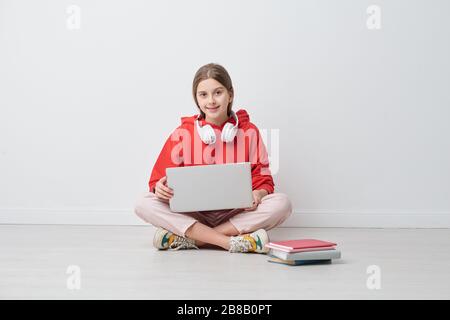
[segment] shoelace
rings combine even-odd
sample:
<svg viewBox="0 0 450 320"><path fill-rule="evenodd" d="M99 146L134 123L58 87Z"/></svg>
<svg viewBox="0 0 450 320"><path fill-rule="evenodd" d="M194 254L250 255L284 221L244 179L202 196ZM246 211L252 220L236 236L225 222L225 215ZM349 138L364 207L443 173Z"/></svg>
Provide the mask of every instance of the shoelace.
<svg viewBox="0 0 450 320"><path fill-rule="evenodd" d="M191 249L200 249L194 244L193 240L177 236L174 240L170 245L169 248L169 250Z"/></svg>
<svg viewBox="0 0 450 320"><path fill-rule="evenodd" d="M238 237L231 237L230 242L230 252L247 252L251 250L252 248L250 241L241 236L236 236Z"/></svg>

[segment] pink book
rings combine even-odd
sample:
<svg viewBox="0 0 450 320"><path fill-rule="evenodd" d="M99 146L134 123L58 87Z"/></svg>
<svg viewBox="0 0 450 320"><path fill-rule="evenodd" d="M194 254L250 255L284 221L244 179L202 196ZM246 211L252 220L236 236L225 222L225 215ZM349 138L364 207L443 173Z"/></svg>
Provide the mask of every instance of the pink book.
<svg viewBox="0 0 450 320"><path fill-rule="evenodd" d="M312 239L300 239L296 240L292 240L278 241L270 242L267 247L277 248L281 250L285 250L290 251L306 249L315 249L320 248L324 249L327 247L332 247L337 245L334 243L320 240Z"/></svg>
<svg viewBox="0 0 450 320"><path fill-rule="evenodd" d="M333 246L322 247L312 248L294 249L289 249L282 247L275 246L270 244L266 244L265 246L269 248L286 252L290 253L305 252L316 251L329 250L333 250L336 248Z"/></svg>

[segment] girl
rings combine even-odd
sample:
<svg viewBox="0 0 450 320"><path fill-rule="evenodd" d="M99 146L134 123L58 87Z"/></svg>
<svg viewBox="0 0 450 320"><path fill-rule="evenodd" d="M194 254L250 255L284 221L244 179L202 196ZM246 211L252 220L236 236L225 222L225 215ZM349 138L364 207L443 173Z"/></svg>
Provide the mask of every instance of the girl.
<svg viewBox="0 0 450 320"><path fill-rule="evenodd" d="M181 118L181 124L167 140L153 168L149 182L149 190L136 203L135 212L139 217L157 227L153 242L154 246L161 250L168 249L172 250L198 248L209 244L217 246L232 252L245 252L266 253L268 249L264 245L270 241L266 231L280 225L292 212L291 204L287 196L281 193L274 193L274 184L270 171L266 149L260 135L258 128L252 123L246 111L242 109L234 113L232 109L234 94L231 78L226 70L218 64L208 64L201 67L195 75L193 82L193 98L199 110L199 115ZM168 202L173 195L173 190L168 187L165 172L167 167L228 163L230 162L251 162L253 204L252 208L184 213L175 213L170 210ZM227 192L216 186L211 186L219 192Z"/></svg>

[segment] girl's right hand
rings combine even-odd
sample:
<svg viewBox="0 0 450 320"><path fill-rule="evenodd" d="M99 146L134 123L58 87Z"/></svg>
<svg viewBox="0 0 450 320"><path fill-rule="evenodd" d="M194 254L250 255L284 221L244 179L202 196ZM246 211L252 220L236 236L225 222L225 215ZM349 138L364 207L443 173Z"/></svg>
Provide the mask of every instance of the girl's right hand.
<svg viewBox="0 0 450 320"><path fill-rule="evenodd" d="M160 199L167 203L169 202L169 199L173 197L173 190L167 186L167 178L168 177L164 176L156 183L155 188L155 195Z"/></svg>

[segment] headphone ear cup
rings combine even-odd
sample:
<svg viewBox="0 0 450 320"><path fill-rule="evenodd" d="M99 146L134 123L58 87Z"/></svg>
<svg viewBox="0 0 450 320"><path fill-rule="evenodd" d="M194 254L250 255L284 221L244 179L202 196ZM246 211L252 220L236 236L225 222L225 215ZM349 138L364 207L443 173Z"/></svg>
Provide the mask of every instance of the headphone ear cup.
<svg viewBox="0 0 450 320"><path fill-rule="evenodd" d="M234 125L230 123L226 123L223 129L222 128L222 133L221 135L222 141L226 142L230 142L233 141L237 131L237 129Z"/></svg>
<svg viewBox="0 0 450 320"><path fill-rule="evenodd" d="M213 128L209 125L203 125L205 126L201 127L200 134L202 141L207 144L214 144L216 141L216 136Z"/></svg>

